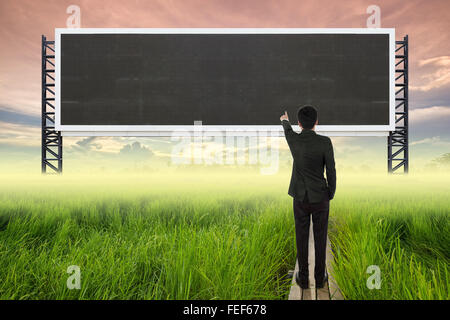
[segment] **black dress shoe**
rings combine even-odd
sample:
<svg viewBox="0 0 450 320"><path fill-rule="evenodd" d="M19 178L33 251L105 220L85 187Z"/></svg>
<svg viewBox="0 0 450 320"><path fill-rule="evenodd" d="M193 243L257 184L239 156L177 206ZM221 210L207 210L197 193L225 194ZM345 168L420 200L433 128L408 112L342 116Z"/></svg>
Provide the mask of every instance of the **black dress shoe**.
<svg viewBox="0 0 450 320"><path fill-rule="evenodd" d="M304 279L299 277L299 275L298 270L295 274L295 279L296 283L300 286L300 288L304 289L308 289L309 287L309 281L307 277Z"/></svg>
<svg viewBox="0 0 450 320"><path fill-rule="evenodd" d="M323 288L325 284L328 280L328 275L327 271L325 271L325 275L323 281L317 281L316 279L316 288L321 289L319 288Z"/></svg>

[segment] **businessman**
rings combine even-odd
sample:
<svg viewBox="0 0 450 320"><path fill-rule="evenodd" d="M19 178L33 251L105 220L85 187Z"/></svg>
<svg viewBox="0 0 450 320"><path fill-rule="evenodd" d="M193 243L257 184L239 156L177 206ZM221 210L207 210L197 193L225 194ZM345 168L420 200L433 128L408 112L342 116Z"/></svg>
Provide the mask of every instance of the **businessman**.
<svg viewBox="0 0 450 320"><path fill-rule="evenodd" d="M310 223L310 217L312 214L315 254L315 262L314 275L317 288L322 288L327 280L326 265L325 266L328 219L329 213L329 200L333 199L336 188L336 176L333 146L330 138L317 134L314 129L318 122L317 110L311 106L303 106L298 111L298 123L302 130L299 134L293 131L286 112L280 118L293 159L292 174L288 194L293 197L293 205L296 235L297 255L299 270L295 275L296 282L303 289L309 288L308 257L308 246ZM326 171L326 181L324 177L324 167Z"/></svg>

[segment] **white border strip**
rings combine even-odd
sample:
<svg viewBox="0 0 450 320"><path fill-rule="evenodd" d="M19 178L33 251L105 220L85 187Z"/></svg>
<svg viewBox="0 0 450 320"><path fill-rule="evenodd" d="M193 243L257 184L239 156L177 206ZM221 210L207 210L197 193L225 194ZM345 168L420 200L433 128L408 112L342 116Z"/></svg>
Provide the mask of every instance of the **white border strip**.
<svg viewBox="0 0 450 320"><path fill-rule="evenodd" d="M351 125L333 126L317 126L317 131L336 132L340 135L351 135L355 132L365 132L365 135L374 135L379 131L384 137L387 132L395 130L395 29L391 28L83 28L77 29L55 28L55 129L62 132L67 131L69 136L76 131L84 135L109 135L114 132L119 132L118 136L127 135L132 132L142 137L142 132L149 132L144 136L171 136L170 132L177 131L193 131L194 125L132 125L128 126L116 125L61 125L60 102L60 76L61 34L158 34L275 34L388 34L390 47L390 106L389 125L365 125L357 126ZM203 125L201 130L210 132L229 131L243 132L241 131L279 130L281 126L273 125L262 126L254 125L228 125L224 126L216 125Z"/></svg>
<svg viewBox="0 0 450 320"><path fill-rule="evenodd" d="M263 130L259 131L246 130L240 131L196 131L192 130L157 131L82 131L61 131L62 136L82 137L89 136L109 136L147 137L168 137L191 136L250 136L273 137L284 137L284 131ZM372 136L388 136L390 131L357 131L335 132L322 132L318 131L317 134L334 137L349 136L363 136L367 137Z"/></svg>

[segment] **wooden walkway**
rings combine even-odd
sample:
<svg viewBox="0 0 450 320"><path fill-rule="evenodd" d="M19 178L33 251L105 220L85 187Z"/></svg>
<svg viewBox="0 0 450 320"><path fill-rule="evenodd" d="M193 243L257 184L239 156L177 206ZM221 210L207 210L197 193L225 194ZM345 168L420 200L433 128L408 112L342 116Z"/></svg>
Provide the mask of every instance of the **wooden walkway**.
<svg viewBox="0 0 450 320"><path fill-rule="evenodd" d="M293 275L291 290L289 296L289 300L343 300L343 297L339 289L332 276L333 272L331 262L333 261L333 257L329 240L327 236L327 243L326 260L328 276L328 281L323 288L317 289L315 288L314 269L314 245L312 224L311 220L310 226L308 255L309 273L309 279L310 287L307 289L302 289L295 283L295 275L298 270L298 263L297 258Z"/></svg>

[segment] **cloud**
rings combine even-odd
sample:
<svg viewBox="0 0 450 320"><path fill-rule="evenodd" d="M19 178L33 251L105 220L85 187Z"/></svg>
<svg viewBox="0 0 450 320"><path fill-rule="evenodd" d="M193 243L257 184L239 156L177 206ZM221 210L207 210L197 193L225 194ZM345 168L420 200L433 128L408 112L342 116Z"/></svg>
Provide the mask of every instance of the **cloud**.
<svg viewBox="0 0 450 320"><path fill-rule="evenodd" d="M123 146L122 137L87 137L80 140L78 137L64 137L64 152L77 154L102 155L114 155L118 154L120 150Z"/></svg>
<svg viewBox="0 0 450 320"><path fill-rule="evenodd" d="M231 1L212 0L208 1L200 0L177 1L159 0L148 1L138 0L125 2L119 0L79 1L75 3L67 0L1 0L0 5L0 40L8 45L8 50L0 51L0 103L7 105L8 109L38 116L40 111L41 78L40 35L45 34L52 40L54 27L65 27L68 16L65 9L72 4L80 5L82 27L233 27L365 27L367 18L366 8L372 3L368 1L351 0L332 5L327 1L313 0L281 0L277 1L263 0ZM382 27L396 27L398 38L409 32L411 42L410 51L410 62L411 66L410 81L413 90L424 93L434 87L443 85L447 80L443 69L442 75L429 80L424 72L431 66L438 71L448 66L444 66L450 46L447 40L447 31L450 26L448 16L449 1L430 1L412 0L406 1L380 1ZM445 105L445 102L432 101L433 105ZM428 95L422 99L435 99L436 95ZM424 61L419 66L416 61Z"/></svg>
<svg viewBox="0 0 450 320"><path fill-rule="evenodd" d="M10 110L1 106L0 107L0 117L1 121L6 122L26 125L33 126L40 126L41 124L41 118L37 116L30 115Z"/></svg>
<svg viewBox="0 0 450 320"><path fill-rule="evenodd" d="M0 143L12 145L29 146L40 146L41 142L41 128L39 127L22 124L16 123L5 122L0 120Z"/></svg>
<svg viewBox="0 0 450 320"><path fill-rule="evenodd" d="M149 148L145 146L140 144L141 143L137 141L133 143L125 145L120 151L119 154L122 156L124 156L142 160L147 159L153 156L154 155L153 151Z"/></svg>
<svg viewBox="0 0 450 320"><path fill-rule="evenodd" d="M436 136L442 136L440 137L450 138L450 132L449 128L450 120L450 106L430 106L432 107L418 108L409 110L409 135L411 140L419 140Z"/></svg>
<svg viewBox="0 0 450 320"><path fill-rule="evenodd" d="M439 136L433 136L435 137L427 138L411 142L410 145L411 146L418 145L422 145L424 144L428 146L445 147L446 147L450 148L450 141L444 140Z"/></svg>
<svg viewBox="0 0 450 320"><path fill-rule="evenodd" d="M428 122L435 121L443 122L447 122L447 124L450 124L450 107L446 106L433 106L433 107L413 109L409 111L409 120L412 124Z"/></svg>
<svg viewBox="0 0 450 320"><path fill-rule="evenodd" d="M410 92L410 106L414 108L428 106L450 105L450 56L446 55L427 58L419 59L416 66L411 68L410 74L414 77L409 86Z"/></svg>
<svg viewBox="0 0 450 320"><path fill-rule="evenodd" d="M425 66L430 65L440 67L450 67L450 56L441 56L439 57L431 58L427 59L423 59L419 61L419 66Z"/></svg>
<svg viewBox="0 0 450 320"><path fill-rule="evenodd" d="M417 70L420 74L415 81L416 85L410 85L410 90L424 91L427 92L431 90L449 86L450 84L450 56L441 56L419 60L418 67L419 65L419 70Z"/></svg>
<svg viewBox="0 0 450 320"><path fill-rule="evenodd" d="M94 143L97 137L88 137L76 142L75 144L70 147L72 147L71 152L80 152L85 153L94 150L98 150L102 149L102 145L98 143Z"/></svg>

